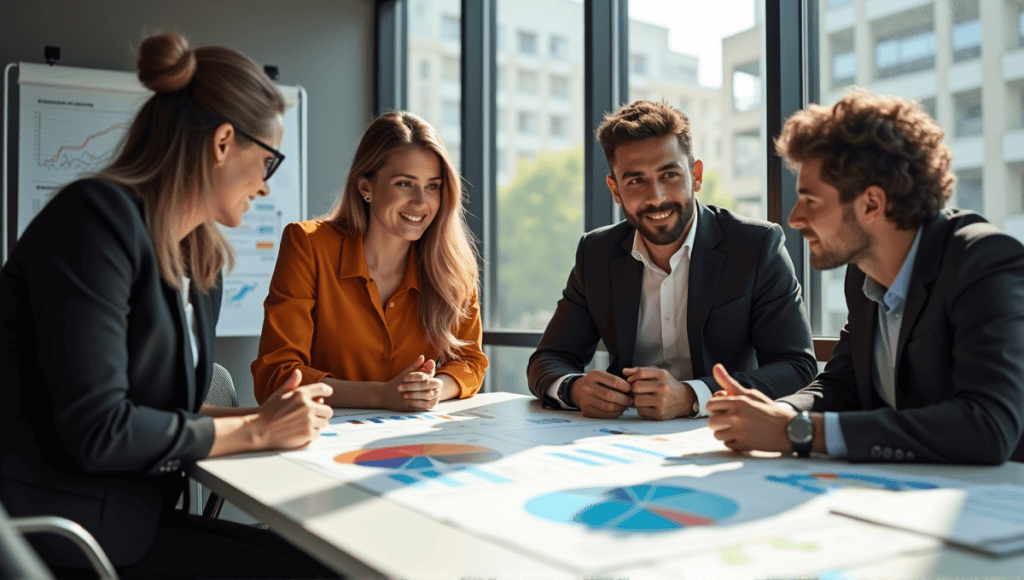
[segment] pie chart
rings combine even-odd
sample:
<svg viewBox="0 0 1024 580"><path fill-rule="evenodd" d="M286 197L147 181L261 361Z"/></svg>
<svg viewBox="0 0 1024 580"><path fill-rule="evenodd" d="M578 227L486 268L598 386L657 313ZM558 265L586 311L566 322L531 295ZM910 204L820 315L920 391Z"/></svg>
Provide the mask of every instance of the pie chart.
<svg viewBox="0 0 1024 580"><path fill-rule="evenodd" d="M738 512L740 506L731 499L717 494L684 487L664 485L636 485L616 488L588 488L556 492L539 496L528 501L525 506L526 512L540 518L561 523L580 525L593 529L604 529L625 532L662 532L697 526L714 525Z"/></svg>
<svg viewBox="0 0 1024 580"><path fill-rule="evenodd" d="M355 450L335 456L334 461L338 463L360 465L370 467L397 469L429 469L447 465L473 463L485 463L501 458L501 453L485 447L462 444L430 443Z"/></svg>

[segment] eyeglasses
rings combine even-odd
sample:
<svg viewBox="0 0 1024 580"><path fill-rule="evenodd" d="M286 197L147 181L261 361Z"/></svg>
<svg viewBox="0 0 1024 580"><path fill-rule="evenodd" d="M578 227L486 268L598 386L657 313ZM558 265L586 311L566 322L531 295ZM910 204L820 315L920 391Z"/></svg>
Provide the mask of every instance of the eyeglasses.
<svg viewBox="0 0 1024 580"><path fill-rule="evenodd" d="M275 149L256 137L234 126L235 130L239 133L274 155L274 157L268 161L264 171L264 181L268 181L278 168L285 157L281 152Z"/></svg>

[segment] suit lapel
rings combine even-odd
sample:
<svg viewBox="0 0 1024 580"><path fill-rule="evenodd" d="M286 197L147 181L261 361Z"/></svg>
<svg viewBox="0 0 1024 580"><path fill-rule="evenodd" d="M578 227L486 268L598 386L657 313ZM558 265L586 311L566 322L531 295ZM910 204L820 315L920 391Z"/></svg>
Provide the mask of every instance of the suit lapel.
<svg viewBox="0 0 1024 580"><path fill-rule="evenodd" d="M716 248L724 238L715 214L695 200L696 210L699 214L694 244L691 250L686 318L693 377L708 376L710 369L704 368L703 329L707 316L718 293L718 287L726 256Z"/></svg>
<svg viewBox="0 0 1024 580"><path fill-rule="evenodd" d="M628 234L619 246L622 251L620 255L612 257L609 261L609 271L611 286L611 299L615 326L617 331L613 333L618 339L616 351L620 364L624 368L632 365L635 346L641 296L643 265L632 256L632 247L636 229L627 228ZM610 349L614 347L606 345Z"/></svg>

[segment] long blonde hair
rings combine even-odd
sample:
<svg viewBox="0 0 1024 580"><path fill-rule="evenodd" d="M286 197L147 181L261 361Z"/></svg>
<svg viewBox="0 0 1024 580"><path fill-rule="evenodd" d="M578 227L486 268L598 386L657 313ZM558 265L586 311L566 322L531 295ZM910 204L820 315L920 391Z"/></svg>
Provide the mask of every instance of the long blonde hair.
<svg viewBox="0 0 1024 580"><path fill-rule="evenodd" d="M459 360L458 349L467 344L453 333L460 321L468 317L477 292L478 274L475 244L469 234L463 205L461 181L440 138L430 124L412 113L397 111L384 114L375 119L366 130L356 151L344 190L327 218L349 236L364 236L368 229L370 209L358 192L358 183L363 178L372 179L384 165L392 152L410 145L417 145L435 153L442 164L442 193L438 215L415 245L421 288L418 307L418 315L429 341L441 354L442 360Z"/></svg>
<svg viewBox="0 0 1024 580"><path fill-rule="evenodd" d="M153 240L163 279L174 288L180 288L182 276L188 274L199 291L206 291L214 285L224 263L233 268L234 258L230 244L219 230L211 217L179 242L179 229L183 214L199 209L210 210L213 159L210 145L215 129L225 121L248 133L259 136L271 136L277 118L285 109L284 98L257 64L245 55L226 47L203 47L191 51L185 38L178 33L164 32L145 39L140 46L137 64L139 81L155 93L140 109L120 145L117 158L96 176L121 184L143 200L146 222Z"/></svg>

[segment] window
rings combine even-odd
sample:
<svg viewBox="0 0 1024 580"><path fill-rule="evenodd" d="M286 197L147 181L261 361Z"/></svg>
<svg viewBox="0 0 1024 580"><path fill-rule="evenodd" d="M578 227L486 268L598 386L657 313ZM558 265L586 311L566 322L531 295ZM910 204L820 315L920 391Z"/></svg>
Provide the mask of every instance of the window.
<svg viewBox="0 0 1024 580"><path fill-rule="evenodd" d="M507 66L499 66L496 75L496 89L499 93L505 91L507 88Z"/></svg>
<svg viewBox="0 0 1024 580"><path fill-rule="evenodd" d="M831 88L839 88L854 83L857 71L856 54L854 50L853 29L847 29L830 35L829 46L832 60L831 73Z"/></svg>
<svg viewBox="0 0 1024 580"><path fill-rule="evenodd" d="M954 56L956 61L979 57L981 53L981 20L973 20L962 24L954 25L952 32L952 45Z"/></svg>
<svg viewBox="0 0 1024 580"><path fill-rule="evenodd" d="M738 178L746 178L757 177L763 174L763 155L759 129L752 129L734 134L733 145L733 156L734 162L733 175Z"/></svg>
<svg viewBox="0 0 1024 580"><path fill-rule="evenodd" d="M907 36L886 39L878 42L875 49L876 63L876 74L879 79L933 68L935 57L935 31L926 31Z"/></svg>
<svg viewBox="0 0 1024 580"><path fill-rule="evenodd" d="M856 55L851 51L846 53L838 54L833 56L832 77L833 75L833 86L840 86L852 83L856 73Z"/></svg>
<svg viewBox="0 0 1024 580"><path fill-rule="evenodd" d="M983 134L982 104L981 88L958 93L953 95L955 130L953 134L957 137L967 137Z"/></svg>
<svg viewBox="0 0 1024 580"><path fill-rule="evenodd" d="M539 117L537 113L529 111L519 111L517 114L517 129L520 133L531 134L537 133L539 128Z"/></svg>
<svg viewBox="0 0 1024 580"><path fill-rule="evenodd" d="M568 117L561 115L552 115L550 119L550 136L558 138L566 138L569 134L569 121Z"/></svg>
<svg viewBox="0 0 1024 580"><path fill-rule="evenodd" d="M954 189L955 193L955 206L961 209L972 210L982 214L984 210L983 187L983 175L981 167L972 169L963 169L956 172L957 181Z"/></svg>
<svg viewBox="0 0 1024 580"><path fill-rule="evenodd" d="M550 78L550 97L558 99L567 99L570 95L570 81L568 77L560 75L552 75Z"/></svg>
<svg viewBox="0 0 1024 580"><path fill-rule="evenodd" d="M518 51L523 54L528 54L532 55L537 54L537 34L533 32L520 30L518 33Z"/></svg>
<svg viewBox="0 0 1024 580"><path fill-rule="evenodd" d="M648 63L647 56L642 54L635 54L630 56L630 72L639 75L646 75L648 72Z"/></svg>
<svg viewBox="0 0 1024 580"><path fill-rule="evenodd" d="M442 64L444 81L460 81L461 77L461 66L460 61L458 58L451 56L445 56Z"/></svg>
<svg viewBox="0 0 1024 580"><path fill-rule="evenodd" d="M460 108L461 104L461 9L459 4L447 5L441 11L435 2L416 2L409 15L408 30L407 84L406 91L407 101L405 107L423 118L437 130L448 149L449 154L457 168L461 166L461 159L457 153L461 138Z"/></svg>
<svg viewBox="0 0 1024 580"><path fill-rule="evenodd" d="M566 37L559 35L551 35L549 41L549 56L554 60L565 60L568 56L568 40Z"/></svg>
<svg viewBox="0 0 1024 580"><path fill-rule="evenodd" d="M1018 35L1018 46L1024 46L1024 8L1018 14L1018 25L1017 29Z"/></svg>
<svg viewBox="0 0 1024 580"><path fill-rule="evenodd" d="M461 119L461 109L458 101L449 101L447 100L443 102L442 109L442 115L443 123L448 126L459 126Z"/></svg>
<svg viewBox="0 0 1024 580"><path fill-rule="evenodd" d="M454 40L461 40L461 30L460 17L446 14L442 18L442 34L444 38Z"/></svg>
<svg viewBox="0 0 1024 580"><path fill-rule="evenodd" d="M732 84L733 107L736 112L743 112L754 110L760 108L762 91L759 70L759 62L753 61L738 66L733 69Z"/></svg>
<svg viewBox="0 0 1024 580"><path fill-rule="evenodd" d="M982 40L981 36L982 28L979 16L979 9L978 0L960 0L950 3L951 15L953 23L951 34L951 42L954 62L979 57L981 53Z"/></svg>
<svg viewBox="0 0 1024 580"><path fill-rule="evenodd" d="M534 71L520 70L517 74L517 92L524 94L535 94L539 93L539 73Z"/></svg>

